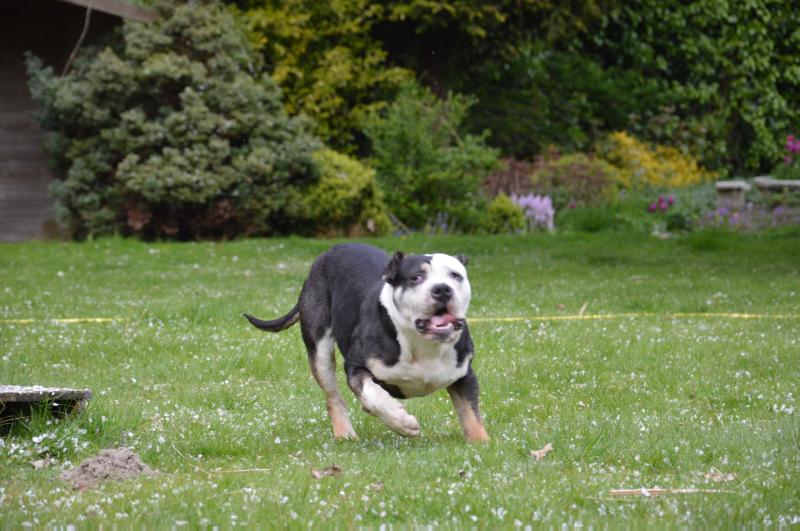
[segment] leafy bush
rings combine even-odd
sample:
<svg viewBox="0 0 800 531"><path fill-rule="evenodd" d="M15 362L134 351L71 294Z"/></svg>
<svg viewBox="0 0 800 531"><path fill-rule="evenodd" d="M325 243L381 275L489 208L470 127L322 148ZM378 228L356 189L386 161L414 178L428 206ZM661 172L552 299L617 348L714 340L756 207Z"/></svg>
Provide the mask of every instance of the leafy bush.
<svg viewBox="0 0 800 531"><path fill-rule="evenodd" d="M535 165L528 161L511 158L502 158L497 170L488 175L485 182L485 188L488 194L493 197L501 193L509 195L515 194L520 195L530 193L532 186L530 176L535 172Z"/></svg>
<svg viewBox="0 0 800 531"><path fill-rule="evenodd" d="M618 68L604 69L589 55L556 51L542 42L537 46L522 46L512 59L483 64L467 82L480 101L471 114L469 121L471 127L491 130L490 143L508 154L521 158L532 158L547 151L549 145L556 145L568 152L588 150L610 130L623 129L627 127L631 117L646 113L648 109L660 107L664 102L663 92L658 86Z"/></svg>
<svg viewBox="0 0 800 531"><path fill-rule="evenodd" d="M584 42L576 47L598 58L605 69L622 69L657 84L682 120L702 128L710 141L702 153L696 153L707 167L740 175L750 175L769 171L779 155L783 136L800 118L800 56L796 53L800 12L795 3L752 0L738 2L662 0L638 0L634 2L619 2L605 10L599 24L578 38Z"/></svg>
<svg viewBox="0 0 800 531"><path fill-rule="evenodd" d="M727 150L723 133L720 129L724 123L711 117L695 116L683 116L679 114L675 105L663 105L657 108L649 108L631 115L626 130L634 137L655 145L671 146L681 153L695 158L706 166L715 168L721 175L726 175L728 163L724 158Z"/></svg>
<svg viewBox="0 0 800 531"><path fill-rule="evenodd" d="M364 235L378 235L387 233L391 226L381 194L376 182L374 170L347 156L329 149L323 149L313 154L320 171L320 180L309 188L305 198L311 217L310 226L316 228L315 232L324 231L327 235L344 234L349 236Z"/></svg>
<svg viewBox="0 0 800 531"><path fill-rule="evenodd" d="M650 147L624 132L614 132L598 148L598 155L617 168L613 176L624 188L641 189L649 187L675 188L702 183L713 179L715 174L701 167L695 159L680 152L675 148L663 146Z"/></svg>
<svg viewBox="0 0 800 531"><path fill-rule="evenodd" d="M560 211L557 217L559 227L584 232L596 232L618 228L621 224L618 215L618 208L610 204L601 206L568 208Z"/></svg>
<svg viewBox="0 0 800 531"><path fill-rule="evenodd" d="M124 40L117 49L106 48L96 55L84 57L66 77L58 77L33 56L28 59L31 92L43 108L41 122L53 134L51 145L61 148L56 154L67 170L66 178L53 186L59 218L78 235L97 235L117 232L142 236L188 238L292 231L296 223L309 217L301 194L318 178L312 154L321 144L307 132L301 122L286 117L278 88L268 77L255 74L258 61L230 13L215 4L189 4L172 7L160 4L160 17L151 24L125 22L121 32Z"/></svg>
<svg viewBox="0 0 800 531"><path fill-rule="evenodd" d="M525 228L526 223L522 208L515 203L510 197L503 193L499 193L489 204L485 221L484 222L484 229L491 234L502 234L515 233Z"/></svg>
<svg viewBox="0 0 800 531"><path fill-rule="evenodd" d="M380 42L372 36L373 28L386 16L381 5L363 0L327 2L310 2L306 0L283 0L279 2L264 0L251 0L242 15L253 41L271 69L272 76L284 91L286 107L290 114L304 114L313 119L315 133L329 145L340 151L353 152L363 145L364 139L361 131L365 117L372 111L383 107L394 95L402 83L414 76L410 71L388 64L387 55Z"/></svg>
<svg viewBox="0 0 800 531"><path fill-rule="evenodd" d="M474 99L452 94L440 101L428 90L413 84L403 86L395 101L383 112L373 114L368 122L366 132L371 142L377 176L391 211L404 224L414 229L420 229L443 215L448 221L450 231L455 227L467 231L477 228L485 201L481 188L486 176L497 167L497 151L485 145L485 137L462 133L461 124Z"/></svg>
<svg viewBox="0 0 800 531"><path fill-rule="evenodd" d="M604 161L582 153L562 155L552 147L544 156L537 158L535 170L531 177L532 187L536 192L551 197L556 210L561 210L570 205L597 205L612 198L615 186L612 176L616 170Z"/></svg>

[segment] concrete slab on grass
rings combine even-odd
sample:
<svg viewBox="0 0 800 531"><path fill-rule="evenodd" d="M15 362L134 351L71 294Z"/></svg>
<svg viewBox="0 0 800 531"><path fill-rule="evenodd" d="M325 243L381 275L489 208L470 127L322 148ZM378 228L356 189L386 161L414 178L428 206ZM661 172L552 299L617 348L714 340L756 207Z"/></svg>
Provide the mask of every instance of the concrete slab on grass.
<svg viewBox="0 0 800 531"><path fill-rule="evenodd" d="M0 426L7 428L14 419L30 416L35 408L48 405L52 414L63 415L79 411L93 395L89 389L79 389L36 386L24 386L0 384Z"/></svg>

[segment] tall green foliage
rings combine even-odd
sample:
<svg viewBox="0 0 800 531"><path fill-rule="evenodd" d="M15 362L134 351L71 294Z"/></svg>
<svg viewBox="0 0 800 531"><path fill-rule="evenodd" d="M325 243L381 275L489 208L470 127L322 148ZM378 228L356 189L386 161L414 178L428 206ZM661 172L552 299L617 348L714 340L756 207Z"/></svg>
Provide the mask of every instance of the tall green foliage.
<svg viewBox="0 0 800 531"><path fill-rule="evenodd" d="M462 124L473 99L464 96L452 94L442 101L429 91L414 84L407 84L400 92L397 98L383 113L373 115L365 130L371 141L378 179L383 188L390 209L398 219L408 226L418 229L442 219L449 224L449 229L472 230L479 224L485 200L481 192L483 182L490 171L496 167L498 152L485 145L485 137L464 134Z"/></svg>
<svg viewBox="0 0 800 531"><path fill-rule="evenodd" d="M348 156L329 149L323 149L313 154L320 171L320 179L316 184L310 187L305 197L312 217L311 220L317 234L354 236L386 234L391 229L391 225L381 191L377 184L373 169Z"/></svg>
<svg viewBox="0 0 800 531"><path fill-rule="evenodd" d="M586 53L594 54L604 65L637 73L643 79L657 79L662 90L669 95L680 119L711 139L701 154L706 163L715 168L728 168L735 173L751 173L769 170L780 157L783 140L800 118L800 12L796 2L776 0L702 0L688 3L677 0L638 0L625 3L605 14L600 25L582 44Z"/></svg>
<svg viewBox="0 0 800 531"><path fill-rule="evenodd" d="M411 71L390 65L380 42L372 36L373 27L383 17L384 9L380 4L364 0L336 0L321 2L314 0L250 0L241 13L257 46L274 78L284 90L289 114L305 114L313 119L315 133L329 145L342 151L354 152L363 146L362 130L366 116L392 99L400 84L412 77Z"/></svg>
<svg viewBox="0 0 800 531"><path fill-rule="evenodd" d="M736 174L768 172L779 159L783 142L800 116L800 8L790 0L701 0L693 3L679 0L596 0L578 3L509 0L497 2L398 0L383 3L386 13L377 33L394 62L411 68L440 95L452 90L479 96L469 121L474 130L492 129L491 142L508 154L530 157L552 143L568 149L586 149L607 132L626 129L647 140L673 146L699 157L708 167Z"/></svg>
<svg viewBox="0 0 800 531"><path fill-rule="evenodd" d="M268 233L291 230L294 223L309 216L301 193L318 178L312 154L320 145L297 120L286 117L279 89L269 77L258 74L258 62L231 14L214 4L187 4L172 8L162 3L158 20L149 24L126 22L122 30L123 41L117 49L108 48L83 60L66 77L58 77L35 58L29 58L30 88L43 107L42 124L52 132L56 154L67 170L66 178L53 186L60 218L78 234L126 233L152 237L232 236L243 233Z"/></svg>

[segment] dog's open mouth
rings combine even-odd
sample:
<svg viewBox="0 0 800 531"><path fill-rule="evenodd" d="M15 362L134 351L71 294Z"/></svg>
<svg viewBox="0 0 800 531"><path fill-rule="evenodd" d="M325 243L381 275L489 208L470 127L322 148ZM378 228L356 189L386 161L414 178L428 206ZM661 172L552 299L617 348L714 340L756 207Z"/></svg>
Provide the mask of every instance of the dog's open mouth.
<svg viewBox="0 0 800 531"><path fill-rule="evenodd" d="M416 319L415 325L418 332L423 335L429 335L436 339L445 339L454 331L462 329L465 324L465 319L456 317L445 308L441 308L433 315L427 319Z"/></svg>

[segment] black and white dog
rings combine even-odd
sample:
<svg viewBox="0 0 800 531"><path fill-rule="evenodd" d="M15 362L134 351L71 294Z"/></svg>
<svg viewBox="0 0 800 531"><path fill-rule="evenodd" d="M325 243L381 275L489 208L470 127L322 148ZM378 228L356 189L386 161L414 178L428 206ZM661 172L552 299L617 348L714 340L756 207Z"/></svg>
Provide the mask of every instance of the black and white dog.
<svg viewBox="0 0 800 531"><path fill-rule="evenodd" d="M362 244L339 244L319 256L312 266L295 307L283 317L270 321L264 321L244 314L252 324L262 330L278 332L300 321L303 340L307 348L312 374L326 395L328 411L336 438L356 438L355 434L335 377L334 342L343 355L348 385L359 399L365 411L380 418L390 429L404 436L413 437L420 435L419 422L405 408L398 399L427 395L441 388L447 388L468 441L488 441L480 413L478 381L471 367L473 348L465 318L472 293L465 268L466 258L441 254L405 256L399 251L391 258L381 250Z"/></svg>

